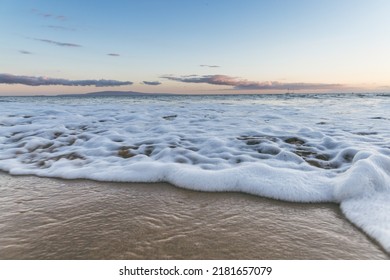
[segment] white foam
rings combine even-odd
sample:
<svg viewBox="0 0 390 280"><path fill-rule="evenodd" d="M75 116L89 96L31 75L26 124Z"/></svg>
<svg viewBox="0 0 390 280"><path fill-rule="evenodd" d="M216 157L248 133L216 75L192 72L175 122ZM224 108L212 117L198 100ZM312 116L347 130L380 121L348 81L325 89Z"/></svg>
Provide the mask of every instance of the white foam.
<svg viewBox="0 0 390 280"><path fill-rule="evenodd" d="M359 160L355 160L353 165L347 171L336 178L337 179L335 189L335 198L341 202L350 199L355 199L369 197L384 193L390 193L390 158L383 155L368 155L368 153L363 152L356 155Z"/></svg>
<svg viewBox="0 0 390 280"><path fill-rule="evenodd" d="M180 187L204 191L236 191L290 201L307 202L333 202L340 203L345 216L381 243L386 250L390 253L390 137L388 113L390 108L390 100L385 96L365 96L371 106L376 106L375 111L365 105L364 99L351 96L322 96L290 98L268 96L264 97L181 97L74 99L49 98L15 99L0 103L0 169L16 175L29 174L70 179L81 178L105 181L138 182L168 182Z"/></svg>
<svg viewBox="0 0 390 280"><path fill-rule="evenodd" d="M341 202L341 209L347 218L359 227L363 229L366 233L378 241L384 248L388 252L390 252L390 197L389 193L377 193L377 194L370 196L345 200Z"/></svg>

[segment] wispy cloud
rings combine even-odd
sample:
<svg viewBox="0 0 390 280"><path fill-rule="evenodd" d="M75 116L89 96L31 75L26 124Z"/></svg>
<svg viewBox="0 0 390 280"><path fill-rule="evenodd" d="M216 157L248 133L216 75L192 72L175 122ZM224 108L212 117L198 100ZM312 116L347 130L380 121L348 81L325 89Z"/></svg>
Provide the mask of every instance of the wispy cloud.
<svg viewBox="0 0 390 280"><path fill-rule="evenodd" d="M33 53L25 50L19 50L19 53L29 55Z"/></svg>
<svg viewBox="0 0 390 280"><path fill-rule="evenodd" d="M34 40L44 42L46 43L55 45L63 47L82 47L81 45L72 43L68 43L55 41L47 39L33 38Z"/></svg>
<svg viewBox="0 0 390 280"><path fill-rule="evenodd" d="M36 9L32 9L31 12L37 15L45 18L49 18L56 19L56 20L63 21L67 20L66 16L62 15L58 15L50 13L46 13L38 10Z"/></svg>
<svg viewBox="0 0 390 280"><path fill-rule="evenodd" d="M212 65L202 64L198 66L203 67L214 68L218 68L221 66L217 65Z"/></svg>
<svg viewBox="0 0 390 280"><path fill-rule="evenodd" d="M55 16L56 19L61 20L66 20L67 18L66 17L61 15L59 15Z"/></svg>
<svg viewBox="0 0 390 280"><path fill-rule="evenodd" d="M180 82L189 83L204 83L208 84L217 85L231 86L235 89L242 90L284 90L288 89L295 90L306 90L329 89L334 89L339 88L344 86L340 84L313 83L284 83L276 81L267 81L263 82L255 81L251 81L244 79L223 75L208 75L196 76L190 75L192 76L181 76L177 77L173 76L163 76L162 78Z"/></svg>
<svg viewBox="0 0 390 280"><path fill-rule="evenodd" d="M19 84L31 86L59 85L68 86L91 86L102 87L117 86L130 85L134 83L127 81L107 80L103 79L97 80L74 80L54 78L45 77L27 76L16 75L6 74L0 74L0 84Z"/></svg>
<svg viewBox="0 0 390 280"><path fill-rule="evenodd" d="M77 30L75 28L65 27L67 26L53 25L46 25L45 27L52 29L59 30L73 31Z"/></svg>
<svg viewBox="0 0 390 280"><path fill-rule="evenodd" d="M157 81L143 81L141 84L154 86L161 85L161 82Z"/></svg>
<svg viewBox="0 0 390 280"><path fill-rule="evenodd" d="M118 57L121 55L117 53L109 53L106 55L114 57Z"/></svg>

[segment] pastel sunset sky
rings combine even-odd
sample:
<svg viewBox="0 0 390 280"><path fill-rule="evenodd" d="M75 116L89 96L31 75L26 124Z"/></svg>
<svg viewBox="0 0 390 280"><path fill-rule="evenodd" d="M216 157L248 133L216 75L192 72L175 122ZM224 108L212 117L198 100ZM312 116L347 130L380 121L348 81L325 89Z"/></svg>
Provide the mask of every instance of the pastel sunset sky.
<svg viewBox="0 0 390 280"><path fill-rule="evenodd" d="M296 92L390 92L390 0L328 0L324 1L302 0L141 0L76 0L57 1L45 0L0 0L0 95L60 94L113 90L161 93L282 93L288 90Z"/></svg>

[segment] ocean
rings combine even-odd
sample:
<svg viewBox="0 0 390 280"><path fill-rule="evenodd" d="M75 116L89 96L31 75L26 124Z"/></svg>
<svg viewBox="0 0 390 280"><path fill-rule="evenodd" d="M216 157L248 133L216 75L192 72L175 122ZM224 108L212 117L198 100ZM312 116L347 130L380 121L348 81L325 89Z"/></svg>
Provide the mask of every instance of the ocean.
<svg viewBox="0 0 390 280"><path fill-rule="evenodd" d="M285 95L266 95L162 96L154 95L119 97L0 97L0 170L13 175L30 175L68 179L86 179L109 182L166 182L181 188L207 192L240 192L252 195L293 202L314 203L330 202L338 204L346 218L378 242L386 251L390 251L390 94L289 94Z"/></svg>

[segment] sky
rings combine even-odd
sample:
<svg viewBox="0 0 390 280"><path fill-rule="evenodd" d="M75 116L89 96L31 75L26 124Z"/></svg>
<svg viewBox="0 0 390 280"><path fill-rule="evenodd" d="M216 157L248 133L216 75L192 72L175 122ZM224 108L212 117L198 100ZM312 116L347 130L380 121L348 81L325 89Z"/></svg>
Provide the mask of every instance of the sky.
<svg viewBox="0 0 390 280"><path fill-rule="evenodd" d="M60 94L118 90L157 93L203 94L311 92L390 92L390 0L331 0L323 1L301 0L163 0L82 0L1 0L0 11L0 95Z"/></svg>

